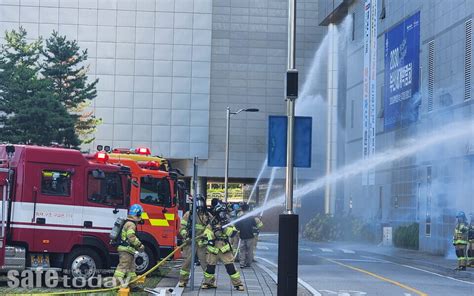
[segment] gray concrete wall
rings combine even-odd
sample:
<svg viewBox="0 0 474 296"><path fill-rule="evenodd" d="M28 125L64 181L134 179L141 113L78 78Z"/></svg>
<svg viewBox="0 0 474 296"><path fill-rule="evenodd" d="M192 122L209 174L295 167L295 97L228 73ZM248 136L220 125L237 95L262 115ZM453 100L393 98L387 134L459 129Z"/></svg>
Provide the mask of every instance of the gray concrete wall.
<svg viewBox="0 0 474 296"><path fill-rule="evenodd" d="M53 30L77 40L82 49L89 49L90 79L100 78L97 97L91 108L103 120L91 149L97 144L125 147L149 146L153 152L174 160L189 176L193 157L197 155L201 159L200 176L224 177L225 109L229 105L233 111L245 107L260 108L260 113L242 113L232 118L230 176L237 178L255 178L266 156L267 116L273 114L285 114L284 85L287 56L287 0L61 0L1 0L0 5L0 32L24 26L31 39L49 36ZM297 53L297 64L301 84L325 29L318 27L318 0L300 0L298 4Z"/></svg>
<svg viewBox="0 0 474 296"><path fill-rule="evenodd" d="M266 157L267 149L267 123L269 115L286 115L286 104L284 100L284 82L287 63L287 0L222 0L213 2L213 18L211 68L210 111L209 160L201 162L200 173L207 176L222 177L224 173L225 145L225 110L228 105L233 111L247 107L255 107L261 110L257 113L241 113L232 117L231 122L230 155L230 171L229 176L233 178L256 177ZM303 83L317 47L326 29L317 25L318 9L316 0L304 0L297 3L297 55L296 62L300 75L300 86ZM189 172L191 168L191 161L186 161L179 164ZM276 178L284 178L283 168ZM270 178L270 169L264 174L264 178Z"/></svg>

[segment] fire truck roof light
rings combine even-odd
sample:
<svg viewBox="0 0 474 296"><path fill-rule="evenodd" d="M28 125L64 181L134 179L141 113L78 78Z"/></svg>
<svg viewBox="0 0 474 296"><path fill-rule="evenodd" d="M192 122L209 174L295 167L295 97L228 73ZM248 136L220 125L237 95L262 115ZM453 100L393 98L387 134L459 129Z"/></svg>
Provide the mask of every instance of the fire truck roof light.
<svg viewBox="0 0 474 296"><path fill-rule="evenodd" d="M151 155L151 152L149 148L141 147L139 148L137 148L135 152L138 154L145 155Z"/></svg>
<svg viewBox="0 0 474 296"><path fill-rule="evenodd" d="M95 155L95 159L99 162L106 163L108 161L109 157L107 153L103 152L97 152Z"/></svg>

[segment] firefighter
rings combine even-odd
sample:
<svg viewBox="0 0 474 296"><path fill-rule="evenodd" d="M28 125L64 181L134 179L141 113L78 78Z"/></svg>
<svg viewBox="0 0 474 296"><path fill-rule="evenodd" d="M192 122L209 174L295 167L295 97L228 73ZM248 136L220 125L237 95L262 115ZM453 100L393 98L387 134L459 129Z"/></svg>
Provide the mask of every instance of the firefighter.
<svg viewBox="0 0 474 296"><path fill-rule="evenodd" d="M470 217L470 223L468 233L468 243L469 241L468 250L468 261L467 265L473 267L474 267L474 214L471 214Z"/></svg>
<svg viewBox="0 0 474 296"><path fill-rule="evenodd" d="M240 274L234 266L232 248L229 239L236 235L237 229L233 226L222 227L229 222L227 208L224 204L218 203L213 210L214 216L210 223L205 229L204 234L207 240L207 249L208 253L207 258L207 267L204 273L204 281L202 285L202 289L216 288L215 272L216 266L219 260L222 261L231 280L233 286L239 291L244 291L244 287L240 279Z"/></svg>
<svg viewBox="0 0 474 296"><path fill-rule="evenodd" d="M231 244L233 249L234 255L234 261L237 262L239 261L239 254L238 256L239 248L239 239L240 241L239 233L232 238L231 239ZM237 219L241 214L241 206L237 203L232 205L232 210L230 214L233 219Z"/></svg>
<svg viewBox="0 0 474 296"><path fill-rule="evenodd" d="M458 261L458 265L457 270L466 270L467 262L467 255L468 241L469 227L467 223L467 219L465 213L461 211L457 214L456 219L456 226L454 231L453 244L454 245Z"/></svg>
<svg viewBox="0 0 474 296"><path fill-rule="evenodd" d="M211 200L211 204L209 209L209 213L213 216L214 216L214 210L217 205L221 203L221 200L217 198L212 198Z"/></svg>
<svg viewBox="0 0 474 296"><path fill-rule="evenodd" d="M141 220L141 216L143 212L142 206L138 204L135 204L130 207L127 219L123 226L121 233L121 242L117 249L119 254L119 263L115 271L114 276L115 283L117 284L126 279L129 281L133 280L136 276L134 255L138 252L143 252L145 248L136 235L136 229L137 225Z"/></svg>
<svg viewBox="0 0 474 296"><path fill-rule="evenodd" d="M204 237L199 238L203 233L210 220L210 217L207 211L204 199L200 196L196 201L196 216L195 231L197 239L196 243L197 249L196 248L197 257L204 272L207 266L206 262L207 258L206 241ZM179 287L185 287L187 284L189 279L192 256L192 248L191 244L187 244L183 249L183 256L184 260L180 270ZM192 232L192 209L186 212L181 220L180 235L185 239L191 238Z"/></svg>
<svg viewBox="0 0 474 296"><path fill-rule="evenodd" d="M241 240L239 254L240 252L240 268L250 267L254 257L256 241L258 235L257 231L264 225L259 218L250 216L236 223L236 226L239 231L240 239ZM248 204L242 204L242 215L245 215L249 210Z"/></svg>

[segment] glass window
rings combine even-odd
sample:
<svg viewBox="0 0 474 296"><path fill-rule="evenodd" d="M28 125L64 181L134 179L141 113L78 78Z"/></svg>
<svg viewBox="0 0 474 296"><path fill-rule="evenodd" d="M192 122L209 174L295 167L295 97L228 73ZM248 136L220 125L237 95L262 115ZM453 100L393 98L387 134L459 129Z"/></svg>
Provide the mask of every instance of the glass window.
<svg viewBox="0 0 474 296"><path fill-rule="evenodd" d="M123 185L121 176L117 173L110 173L106 172L100 177L94 176L92 172L89 172L88 179L88 201L109 205L124 205L124 198Z"/></svg>
<svg viewBox="0 0 474 296"><path fill-rule="evenodd" d="M171 201L170 186L169 182L167 178L142 177L140 187L140 201L143 203L161 206L168 207L172 205Z"/></svg>
<svg viewBox="0 0 474 296"><path fill-rule="evenodd" d="M41 183L41 193L45 195L62 196L70 196L71 190L71 173L69 172L53 170L42 170Z"/></svg>

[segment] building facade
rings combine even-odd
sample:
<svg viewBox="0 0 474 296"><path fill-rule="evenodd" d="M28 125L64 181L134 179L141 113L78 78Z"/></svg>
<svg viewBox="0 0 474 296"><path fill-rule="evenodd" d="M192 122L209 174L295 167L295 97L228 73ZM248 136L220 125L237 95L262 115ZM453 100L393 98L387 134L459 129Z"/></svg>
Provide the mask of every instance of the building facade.
<svg viewBox="0 0 474 296"><path fill-rule="evenodd" d="M250 181L255 179L266 156L267 115L285 115L284 84L287 56L287 0L0 0L0 31L25 27L29 39L46 38L55 30L71 39L77 40L81 48L88 50L91 79L99 78L98 95L92 105L95 115L103 120L97 131L95 142L88 148L92 150L98 144L120 147L150 147L152 152L171 159L188 176L192 175L192 158L197 155L200 159L199 176L223 179L224 170L226 107L234 111L243 108L259 108L259 113L241 113L232 118L230 144L230 177L238 181L243 178ZM310 64L315 50L326 29L318 26L318 6L316 0L298 1L297 64L303 82L306 68ZM270 173L264 172L267 179Z"/></svg>
<svg viewBox="0 0 474 296"><path fill-rule="evenodd" d="M388 151L393 155L399 153L391 162L384 162L373 171L373 180L368 182L359 174L345 179L341 209L365 218L378 226L380 238L382 225L395 227L419 222L420 249L434 253L442 254L452 250L451 242L456 213L463 210L468 217L474 212L474 200L472 196L474 169L474 153L472 141L474 112L472 82L472 21L474 6L472 1L388 1L378 0L377 4L376 59L375 80L375 149L376 153ZM364 81L365 23L365 1L342 1L320 1L320 11L327 12L319 18L321 24L338 23L346 16L352 17L353 26L345 57L346 86L343 90L344 114L344 140L337 143L344 147L345 163L350 164L364 157L364 127L367 120L364 108ZM446 133L446 126L459 122L462 129L471 130L471 136L452 139L417 149L413 153L403 154L408 145L421 146L437 137L437 132ZM400 92L402 98L396 94L406 86L411 92Z"/></svg>

